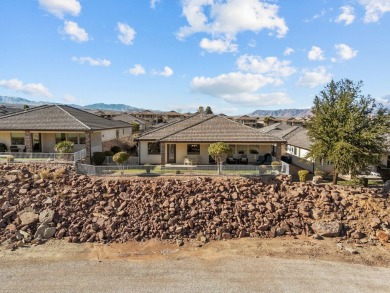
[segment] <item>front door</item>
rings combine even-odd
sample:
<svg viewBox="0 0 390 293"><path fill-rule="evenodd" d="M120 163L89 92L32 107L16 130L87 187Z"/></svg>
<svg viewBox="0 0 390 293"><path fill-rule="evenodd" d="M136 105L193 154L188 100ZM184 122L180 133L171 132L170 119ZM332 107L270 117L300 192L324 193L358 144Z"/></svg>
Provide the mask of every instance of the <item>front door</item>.
<svg viewBox="0 0 390 293"><path fill-rule="evenodd" d="M168 154L167 163L176 163L176 144L168 144L167 146L168 150Z"/></svg>

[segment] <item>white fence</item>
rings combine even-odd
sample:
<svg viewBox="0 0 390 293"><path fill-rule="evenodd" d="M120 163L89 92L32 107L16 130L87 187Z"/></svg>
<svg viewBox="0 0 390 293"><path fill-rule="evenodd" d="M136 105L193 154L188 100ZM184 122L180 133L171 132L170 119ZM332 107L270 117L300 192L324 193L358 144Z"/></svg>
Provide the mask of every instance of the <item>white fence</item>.
<svg viewBox="0 0 390 293"><path fill-rule="evenodd" d="M139 158L137 157L129 157L127 161L123 164L130 165L138 165L139 163ZM107 165L116 165L117 163L113 161L113 156L106 156L104 164Z"/></svg>
<svg viewBox="0 0 390 293"><path fill-rule="evenodd" d="M0 153L0 159L2 160L6 160L10 162L22 162L26 163L30 162L49 161L74 162L75 162L75 154L73 153L66 154L58 153L40 153L20 152L3 152L5 153Z"/></svg>
<svg viewBox="0 0 390 293"><path fill-rule="evenodd" d="M254 165L222 165L219 172L217 165L137 165L115 165L97 166L82 164L77 164L77 171L82 174L99 176L106 175L135 175L133 176L142 175L205 175L203 176L220 174L221 175L250 176L278 175L281 174L289 174L289 165L283 162L282 165L277 166L263 165L258 166Z"/></svg>

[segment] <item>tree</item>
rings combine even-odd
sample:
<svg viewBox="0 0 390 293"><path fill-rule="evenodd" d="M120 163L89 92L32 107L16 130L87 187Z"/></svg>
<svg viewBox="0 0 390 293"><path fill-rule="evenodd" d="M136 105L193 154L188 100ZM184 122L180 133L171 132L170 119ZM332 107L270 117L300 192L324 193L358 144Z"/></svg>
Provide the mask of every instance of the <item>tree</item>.
<svg viewBox="0 0 390 293"><path fill-rule="evenodd" d="M124 163L128 160L129 156L126 152L120 152L116 153L113 157L113 161L115 161L118 165L122 165Z"/></svg>
<svg viewBox="0 0 390 293"><path fill-rule="evenodd" d="M23 108L25 110L29 109L31 107L28 105L24 105Z"/></svg>
<svg viewBox="0 0 390 293"><path fill-rule="evenodd" d="M68 154L73 153L74 149L74 143L70 141L62 141L58 143L57 143L54 148L55 151L60 153L63 155L59 156L59 157L65 160L69 160L71 159L71 155Z"/></svg>
<svg viewBox="0 0 390 293"><path fill-rule="evenodd" d="M218 174L221 174L221 166L223 162L224 161L225 161L228 155L232 154L232 150L229 145L228 145L223 142L218 142L216 143L210 144L208 151L209 155L217 162Z"/></svg>
<svg viewBox="0 0 390 293"><path fill-rule="evenodd" d="M205 110L205 114L213 114L213 112L210 106L207 106Z"/></svg>
<svg viewBox="0 0 390 293"><path fill-rule="evenodd" d="M135 122L131 122L130 124L132 125L132 129L133 133L135 132L139 132L140 128L140 125L139 124Z"/></svg>
<svg viewBox="0 0 390 293"><path fill-rule="evenodd" d="M203 106L199 106L198 111L198 113L204 113L204 107Z"/></svg>
<svg viewBox="0 0 390 293"><path fill-rule="evenodd" d="M264 121L263 119L264 122L267 126L270 125L271 119L269 116L264 117Z"/></svg>
<svg viewBox="0 0 390 293"><path fill-rule="evenodd" d="M313 116L309 121L307 126L308 130L308 136L312 143L311 149L306 157L316 161L324 159L331 161L334 167L333 184L337 184L338 173L351 174L353 178L362 171L365 171L369 165L377 163L377 155L383 153L386 148L385 134L389 132L390 125L389 112L381 105L377 105L374 99L369 96L365 96L361 94L362 82L355 83L348 79L343 79L337 82L332 80L320 93L314 100L314 105L312 109Z"/></svg>

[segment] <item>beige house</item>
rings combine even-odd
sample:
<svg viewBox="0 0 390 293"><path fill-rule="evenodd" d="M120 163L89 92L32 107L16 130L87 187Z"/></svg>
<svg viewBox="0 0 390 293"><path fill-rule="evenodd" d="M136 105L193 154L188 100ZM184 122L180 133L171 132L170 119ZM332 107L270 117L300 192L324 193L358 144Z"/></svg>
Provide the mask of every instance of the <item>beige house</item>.
<svg viewBox="0 0 390 293"><path fill-rule="evenodd" d="M153 131L146 133L138 138L139 144L139 152L140 164L185 164L189 162L196 164L210 164L212 161L208 154L208 148L211 143L220 142L224 142L230 145L233 150L233 158L238 162L243 159L247 159L246 163L255 163L262 157L267 154L274 156L279 161L281 157L281 145L286 142L285 140L262 132L234 121L221 115L209 115L201 113L193 115L183 120L169 124Z"/></svg>
<svg viewBox="0 0 390 293"><path fill-rule="evenodd" d="M56 143L66 140L74 142L74 151L78 151L86 149L87 159L91 156L92 152L105 150L105 144L110 145L113 141L125 136L131 136L132 132L132 126L127 123L109 120L79 109L64 105L47 105L33 108L20 112L0 117L0 143L4 144L9 152L30 152L53 153Z"/></svg>

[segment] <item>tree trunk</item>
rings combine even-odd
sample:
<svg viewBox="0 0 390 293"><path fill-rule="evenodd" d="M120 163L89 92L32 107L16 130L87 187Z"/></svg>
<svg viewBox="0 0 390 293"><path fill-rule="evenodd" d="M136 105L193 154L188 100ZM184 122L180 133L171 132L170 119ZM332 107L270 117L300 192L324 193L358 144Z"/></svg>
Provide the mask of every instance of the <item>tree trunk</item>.
<svg viewBox="0 0 390 293"><path fill-rule="evenodd" d="M333 179L333 183L332 181L333 185L336 185L338 181L338 174L337 170L334 170Z"/></svg>

